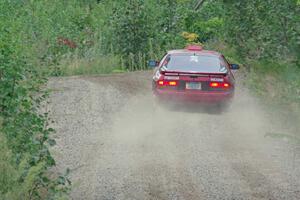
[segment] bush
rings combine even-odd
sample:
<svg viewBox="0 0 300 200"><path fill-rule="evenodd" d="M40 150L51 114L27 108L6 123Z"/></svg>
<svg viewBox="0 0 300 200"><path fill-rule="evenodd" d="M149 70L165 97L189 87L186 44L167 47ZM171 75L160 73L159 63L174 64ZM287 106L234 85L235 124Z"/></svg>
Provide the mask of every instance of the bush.
<svg viewBox="0 0 300 200"><path fill-rule="evenodd" d="M40 104L47 96L45 92L40 89L46 80L42 72L34 65L35 61L29 53L33 52L34 45L27 45L28 39L32 32L26 33L28 25L23 22L27 9L23 8L23 4L18 1L11 1L5 0L0 2L0 106L0 138L1 144L0 149L1 153L0 168L0 197L4 199L41 199L59 197L63 197L66 189L55 177L51 178L47 175L48 171L55 163L49 152L48 147L56 143L48 137L54 130L48 127L48 122L47 113L43 114L39 114ZM63 180L67 179L62 175Z"/></svg>

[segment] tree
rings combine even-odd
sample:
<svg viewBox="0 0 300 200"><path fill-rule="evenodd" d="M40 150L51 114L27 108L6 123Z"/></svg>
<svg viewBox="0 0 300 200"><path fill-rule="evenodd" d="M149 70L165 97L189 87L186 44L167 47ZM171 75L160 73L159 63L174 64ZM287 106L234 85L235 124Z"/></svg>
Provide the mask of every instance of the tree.
<svg viewBox="0 0 300 200"><path fill-rule="evenodd" d="M126 1L119 4L114 10L113 16L111 20L111 24L113 28L113 36L114 34L113 40L116 40L112 43L113 45L113 50L125 57L125 63L128 68L130 63L129 58L130 57L134 59L132 63L138 63L136 59L139 53L146 51L146 48L148 44L147 37L148 39L148 31L149 33L147 22L147 11L145 10L144 1L140 0L129 0L131 1ZM134 66L135 69L138 66Z"/></svg>

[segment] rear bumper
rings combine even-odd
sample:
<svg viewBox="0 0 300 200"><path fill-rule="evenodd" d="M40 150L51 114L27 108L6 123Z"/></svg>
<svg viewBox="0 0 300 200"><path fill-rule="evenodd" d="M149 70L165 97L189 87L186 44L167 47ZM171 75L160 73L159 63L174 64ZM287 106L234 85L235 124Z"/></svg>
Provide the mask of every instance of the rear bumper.
<svg viewBox="0 0 300 200"><path fill-rule="evenodd" d="M234 90L226 91L182 91L172 90L157 89L153 90L155 96L162 100L181 101L199 102L204 103L220 103L224 102L229 101L233 98L234 94Z"/></svg>

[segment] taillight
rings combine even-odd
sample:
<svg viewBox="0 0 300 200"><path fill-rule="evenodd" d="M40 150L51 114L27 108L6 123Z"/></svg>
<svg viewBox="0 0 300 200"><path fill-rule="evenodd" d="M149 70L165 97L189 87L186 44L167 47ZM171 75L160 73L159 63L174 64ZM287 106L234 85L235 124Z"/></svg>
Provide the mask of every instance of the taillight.
<svg viewBox="0 0 300 200"><path fill-rule="evenodd" d="M163 86L164 85L164 81L158 81L158 85Z"/></svg>
<svg viewBox="0 0 300 200"><path fill-rule="evenodd" d="M211 82L210 85L210 87L217 88L215 87L220 87L220 83L218 82Z"/></svg>
<svg viewBox="0 0 300 200"><path fill-rule="evenodd" d="M173 81L161 80L157 82L159 86L177 86L178 85L178 81Z"/></svg>
<svg viewBox="0 0 300 200"><path fill-rule="evenodd" d="M224 83L223 86L225 88L229 88L230 84L228 83Z"/></svg>
<svg viewBox="0 0 300 200"><path fill-rule="evenodd" d="M229 88L230 86L230 84L229 83L217 82L210 82L210 87L213 88Z"/></svg>
<svg viewBox="0 0 300 200"><path fill-rule="evenodd" d="M171 86L177 86L177 81L170 81L167 83Z"/></svg>

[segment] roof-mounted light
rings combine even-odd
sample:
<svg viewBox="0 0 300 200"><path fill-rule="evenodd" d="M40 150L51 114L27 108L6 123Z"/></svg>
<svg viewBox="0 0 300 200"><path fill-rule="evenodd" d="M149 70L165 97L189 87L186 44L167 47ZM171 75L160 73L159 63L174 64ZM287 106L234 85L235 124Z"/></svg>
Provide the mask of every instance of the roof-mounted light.
<svg viewBox="0 0 300 200"><path fill-rule="evenodd" d="M189 45L184 49L191 51L202 51L203 49L203 47L199 45Z"/></svg>

